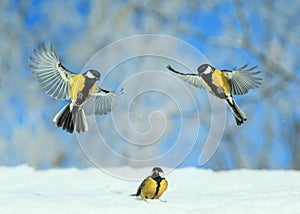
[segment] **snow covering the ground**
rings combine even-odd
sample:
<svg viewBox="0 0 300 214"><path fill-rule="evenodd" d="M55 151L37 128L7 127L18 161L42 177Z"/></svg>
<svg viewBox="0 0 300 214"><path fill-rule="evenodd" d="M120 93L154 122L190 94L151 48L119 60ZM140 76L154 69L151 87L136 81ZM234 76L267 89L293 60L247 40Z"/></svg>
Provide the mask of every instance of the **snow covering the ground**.
<svg viewBox="0 0 300 214"><path fill-rule="evenodd" d="M42 171L37 171L27 166L20 166L16 167L0 167L0 213L44 213L131 213L190 213L262 213L300 213L300 172L283 170L241 170L214 172L215 171L192 168L177 169L165 175L169 183L169 187L162 197L166 202L150 199L148 203L135 197L131 197L128 195L135 192L141 181L131 181L119 179L108 175L96 168L82 169L54 169ZM145 177L151 172L147 171Z"/></svg>

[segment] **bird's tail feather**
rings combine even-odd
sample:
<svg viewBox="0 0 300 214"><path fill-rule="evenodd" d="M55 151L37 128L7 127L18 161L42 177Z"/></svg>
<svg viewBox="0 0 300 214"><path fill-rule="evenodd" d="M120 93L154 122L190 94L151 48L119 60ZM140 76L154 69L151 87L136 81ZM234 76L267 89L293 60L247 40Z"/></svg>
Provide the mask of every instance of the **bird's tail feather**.
<svg viewBox="0 0 300 214"><path fill-rule="evenodd" d="M237 125L240 126L243 122L247 120L247 116L245 114L240 108L234 100L233 98L227 98L226 100L235 118Z"/></svg>
<svg viewBox="0 0 300 214"><path fill-rule="evenodd" d="M83 109L81 108L79 108L77 112L74 115L75 128L78 133L83 132L89 131L88 130L88 126L86 117Z"/></svg>
<svg viewBox="0 0 300 214"><path fill-rule="evenodd" d="M70 133L73 133L74 129L79 133L88 131L88 126L84 111L83 109L77 106L72 106L71 108L71 103L68 103L62 110L57 113L53 119L53 123L54 121L58 127L62 127L63 130L65 130Z"/></svg>

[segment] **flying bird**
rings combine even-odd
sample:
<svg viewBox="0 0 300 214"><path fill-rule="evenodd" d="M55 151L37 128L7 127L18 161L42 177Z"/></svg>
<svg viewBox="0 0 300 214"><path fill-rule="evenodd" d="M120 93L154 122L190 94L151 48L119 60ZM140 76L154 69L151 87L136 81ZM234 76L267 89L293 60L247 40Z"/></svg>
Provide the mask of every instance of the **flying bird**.
<svg viewBox="0 0 300 214"><path fill-rule="evenodd" d="M240 108L235 101L232 95L243 95L247 93L250 89L258 88L261 84L262 78L257 77L256 75L261 73L261 71L253 71L258 67L256 66L248 68L248 63L243 66L239 68L236 67L231 70L220 70L208 64L203 64L199 66L197 70L198 74L195 73L191 74L182 73L176 70L169 65L166 68L175 73L184 80L196 87L201 88L205 88L213 95L221 99L224 99L232 112L238 126L244 123L247 119L246 115Z"/></svg>
<svg viewBox="0 0 300 214"><path fill-rule="evenodd" d="M163 170L159 167L154 167L152 170L151 174L147 178L146 177L138 188L136 193L129 196L140 196L143 200L150 199L159 199L161 196L166 190L168 186L168 183L164 176Z"/></svg>
<svg viewBox="0 0 300 214"><path fill-rule="evenodd" d="M81 74L77 74L70 71L62 64L52 45L48 48L43 44L34 49L34 55L30 57L30 67L41 88L49 95L53 98L63 100L69 100L69 103L58 112L53 119L53 121L57 126L72 134L74 130L79 133L88 131L88 125L86 115L96 114L97 115L105 114L110 111L116 100L122 92L122 90L115 92L102 89L96 85L96 81L100 80L100 73L95 70L88 70Z"/></svg>

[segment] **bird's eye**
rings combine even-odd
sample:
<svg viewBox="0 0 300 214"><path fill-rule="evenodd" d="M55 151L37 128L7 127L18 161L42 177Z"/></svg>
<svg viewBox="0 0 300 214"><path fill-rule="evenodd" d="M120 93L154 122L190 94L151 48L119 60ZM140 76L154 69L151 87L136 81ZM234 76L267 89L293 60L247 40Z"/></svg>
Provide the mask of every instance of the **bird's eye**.
<svg viewBox="0 0 300 214"><path fill-rule="evenodd" d="M60 67L61 69L62 66L61 62L60 64L59 62L58 67Z"/></svg>

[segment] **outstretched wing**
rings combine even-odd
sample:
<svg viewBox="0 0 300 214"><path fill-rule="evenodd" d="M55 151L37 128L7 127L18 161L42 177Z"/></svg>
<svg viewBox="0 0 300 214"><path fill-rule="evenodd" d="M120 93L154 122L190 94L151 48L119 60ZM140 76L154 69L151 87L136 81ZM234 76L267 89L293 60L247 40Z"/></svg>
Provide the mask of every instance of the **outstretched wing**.
<svg viewBox="0 0 300 214"><path fill-rule="evenodd" d="M231 70L222 70L222 72L224 72L228 78L230 82L232 93L236 95L241 95L245 94L251 89L258 88L261 84L262 78L256 77L256 75L261 73L261 71L257 71L251 72L257 68L257 66L255 66L248 68L248 63L243 66L239 68L236 67Z"/></svg>
<svg viewBox="0 0 300 214"><path fill-rule="evenodd" d="M111 111L112 107L115 103L115 102L118 98L123 92L123 89L120 89L122 90L116 92L110 91L105 90L98 87L97 87L95 91L92 93L90 98L84 103L83 107L85 111L86 115L96 114L97 115L106 114L106 113Z"/></svg>
<svg viewBox="0 0 300 214"><path fill-rule="evenodd" d="M30 57L31 62L29 66L31 68L32 72L38 81L41 87L47 94L56 99L62 99L60 100L70 99L70 78L75 74L67 70L61 63L59 58L55 52L52 46L48 48L43 44L38 46L38 49L34 49L34 56Z"/></svg>
<svg viewBox="0 0 300 214"><path fill-rule="evenodd" d="M177 71L174 69L169 65L168 64L167 69L169 69L171 71L175 73L181 78L185 81L194 86L198 88L204 88L203 81L199 75L197 74L188 74L182 73L178 71Z"/></svg>

